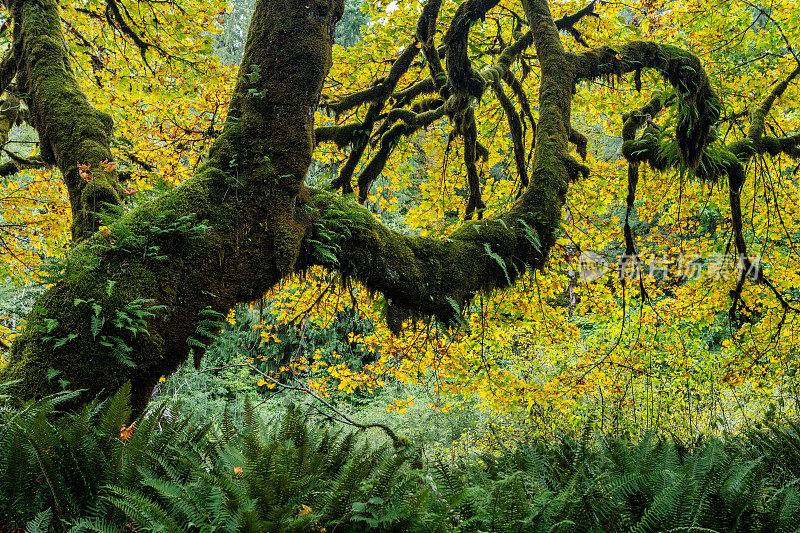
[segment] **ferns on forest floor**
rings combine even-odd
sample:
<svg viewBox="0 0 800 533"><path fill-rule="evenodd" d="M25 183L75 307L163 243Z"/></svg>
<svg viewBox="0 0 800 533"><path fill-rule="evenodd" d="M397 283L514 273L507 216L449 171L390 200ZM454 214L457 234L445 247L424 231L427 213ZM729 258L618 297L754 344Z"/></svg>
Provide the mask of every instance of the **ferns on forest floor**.
<svg viewBox="0 0 800 533"><path fill-rule="evenodd" d="M162 406L129 426L128 388L103 402L93 401L76 413L58 413L59 404L73 395L68 392L0 414L0 531L338 531L514 532L521 531L751 532L798 531L800 527L800 451L800 424L791 421L736 438L696 443L691 449L677 441L649 435L637 443L621 440L563 437L555 442L534 442L499 455L474 456L450 463L433 460L423 467L417 450L370 445L362 434L320 428L308 414L289 408L279 422L266 424L250 411L239 429L226 413L215 432L211 422L187 415L175 404L168 419Z"/></svg>

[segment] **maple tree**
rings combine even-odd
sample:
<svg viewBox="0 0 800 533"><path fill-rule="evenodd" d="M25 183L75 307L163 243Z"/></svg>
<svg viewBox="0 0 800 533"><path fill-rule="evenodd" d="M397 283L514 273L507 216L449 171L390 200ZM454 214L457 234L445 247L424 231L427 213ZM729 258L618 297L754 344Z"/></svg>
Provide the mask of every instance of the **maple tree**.
<svg viewBox="0 0 800 533"><path fill-rule="evenodd" d="M776 55L769 78L751 72L751 93L735 97L744 109L727 115L698 54L664 42L666 4L641 3L643 16L619 23L599 5L558 4L561 17L554 19L546 1L500 2L496 0L438 1L390 7L388 1L369 5L384 26L361 46L337 52L322 100L318 101L330 66L333 28L343 3L323 0L289 6L267 0L257 3L246 50L232 94L209 81L201 99L181 95L188 74L175 78L174 64L208 53L204 43L180 40L182 17L194 12L207 22L221 6L167 9L175 34L154 32L142 14L113 1L59 13L57 2L11 2L14 54L3 72L8 84L16 71L17 94L23 97L42 144L40 160L17 161L18 166L57 165L70 198L73 238L80 242L64 261L60 279L40 299L14 344L3 377L22 379L21 391L40 396L58 385L47 375L54 370L92 393L109 392L130 379L138 408L143 406L154 383L214 336L205 324L240 302L254 301L295 272L307 273L308 282L329 285L315 267L336 271L383 297L388 329L371 340L395 355L420 340L418 333L392 341L407 319L434 316L443 323L457 320L474 295L504 289L550 262L552 268L576 263L580 243L565 243L560 224L578 225L575 213L602 214L612 164L593 156L580 126L594 127L584 111L574 116L573 101L598 113L606 91L626 110L621 149L627 161L627 196L623 226L625 256L630 259L649 249L637 250L634 219L659 208L635 209L643 163L661 171L680 167L681 194L688 171L698 184L727 178L732 247L744 263L733 284L717 283L713 298L725 301L732 324L738 321L743 290L754 290L753 301L775 303L747 334L787 342L793 330L792 275L772 279L760 271L748 285L750 266L741 198L749 169L773 160L784 166L798 155L798 135L779 133L796 129L795 115L774 119L772 136L765 129L776 101L792 89L800 64L783 29L764 47L788 51ZM573 396L604 380L603 365L642 367L640 361L604 356L602 342L580 362L552 353L553 365L561 359L573 369L533 388L526 373L482 362L494 402L533 408L562 381ZM88 103L73 73L61 26L79 28L80 17L95 18L107 18L83 44L93 75L105 83L136 83L141 95L118 109L116 138L127 139L122 149L108 145L111 120ZM483 394L468 353L486 355L486 328L461 340L427 338L424 355L406 358L395 373L420 376L433 366L447 366L450 386L467 383ZM304 184L315 144L318 163L338 170L331 187L357 196L384 212L409 185L423 198L407 217L420 236L391 231L351 198ZM118 160L153 171L179 185L105 225L98 206L121 204L126 193ZM509 289L490 301L500 315L522 316L529 326L514 342L561 329L567 339L576 329L554 305L535 307ZM191 124L175 124L160 143L144 137L171 120L131 111L157 108L163 100L195 106ZM435 181L408 183L409 171L393 152L410 150L445 166ZM609 307L606 340L625 324L626 294L617 302L606 285L581 305ZM683 226L679 205L703 205L703 189L686 181L686 199L659 221L666 228ZM353 78L351 73L393 49L398 38L408 42L399 55L365 76ZM128 73L106 73L104 54L139 55ZM348 390L370 380L338 364L326 371ZM640 277L636 288L641 302L674 289ZM672 300L666 298L639 316L641 327L656 326ZM702 55L722 62L740 52L734 44ZM325 304L318 291L307 291L296 310ZM613 93L627 73L643 94ZM510 340L501 322L489 331L496 348ZM92 99L96 107L111 106L120 93L110 90ZM206 157L186 165L186 144L199 154L215 138ZM613 22L591 33L581 29L595 16ZM445 168L451 148L461 158L459 168ZM556 278L544 292L555 297L565 286ZM514 162L503 180L493 170L504 161ZM661 78L668 84L655 94L645 91ZM670 194L656 181L650 196ZM600 95L585 87L590 81L601 81ZM107 44L117 38L131 44L129 49ZM456 353L444 353L451 343L462 343ZM742 134L719 135L723 125ZM225 68L205 69L209 80ZM467 223L452 215L463 208ZM227 118L218 120L230 96ZM611 231L588 226L607 238ZM563 262L550 251L565 250ZM565 202L570 218L561 221ZM701 303L689 312L704 313ZM9 125L19 118L6 113Z"/></svg>

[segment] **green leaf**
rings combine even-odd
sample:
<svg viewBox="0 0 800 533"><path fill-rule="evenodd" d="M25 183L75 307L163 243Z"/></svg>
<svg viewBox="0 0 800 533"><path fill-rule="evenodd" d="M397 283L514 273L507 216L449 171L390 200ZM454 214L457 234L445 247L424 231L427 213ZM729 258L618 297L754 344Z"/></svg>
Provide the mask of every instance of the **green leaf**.
<svg viewBox="0 0 800 533"><path fill-rule="evenodd" d="M105 320L102 316L95 315L91 317L91 321L90 328L94 339L96 339L104 324Z"/></svg>
<svg viewBox="0 0 800 533"><path fill-rule="evenodd" d="M53 347L54 349L65 345L71 341L78 337L78 334L73 333L65 337L57 339Z"/></svg>
<svg viewBox="0 0 800 533"><path fill-rule="evenodd" d="M493 252L490 247L488 243L484 243L484 247L487 254L490 257L500 266L504 273L507 281L510 286L511 284L510 277L505 262L501 256Z"/></svg>

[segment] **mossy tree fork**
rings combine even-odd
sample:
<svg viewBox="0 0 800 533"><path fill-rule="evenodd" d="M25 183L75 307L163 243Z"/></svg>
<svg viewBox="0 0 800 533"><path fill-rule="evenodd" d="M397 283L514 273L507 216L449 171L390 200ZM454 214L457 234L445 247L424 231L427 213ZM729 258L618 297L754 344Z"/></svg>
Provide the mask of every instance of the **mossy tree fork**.
<svg viewBox="0 0 800 533"><path fill-rule="evenodd" d="M720 106L698 59L689 52L665 45L638 42L571 53L563 48L560 29L586 45L577 26L584 17L595 16L594 1L578 12L554 21L546 0L521 0L529 30L505 48L492 68L479 73L471 66L466 44L471 26L498 4L498 0L465 0L438 45L435 40L441 0L429 0L423 8L415 34L383 80L370 89L324 104L337 113L368 105L364 122L314 128L313 118L330 64L334 28L343 11L343 0L258 0L224 130L212 146L204 165L192 179L159 198L128 212L101 234L96 213L103 204L120 204L120 186L107 139L113 127L107 115L93 108L77 86L61 30L58 0L6 0L14 21L13 60L3 62L0 77L4 90L14 77L41 140L43 162L60 167L72 205L74 245L60 280L39 299L10 351L10 360L0 379L17 381L21 397L38 397L58 390L53 371L90 395L109 394L130 380L135 410L143 409L159 376L173 372L187 357L205 312L225 313L235 304L259 299L283 277L320 264L385 295L389 326L396 331L406 318L432 316L448 322L475 293L508 287L524 269L541 269L553 244L570 182L590 172L570 151L571 142L580 156L586 156L586 138L571 127L571 101L580 81L652 68L660 71L675 88L682 119L677 123L677 165L695 168L703 162ZM334 142L341 147L351 145L350 158L332 187L352 192L351 180L368 138L377 135L380 147L358 176L359 197L363 202L398 140L444 116L453 127L451 138L463 137L469 196L464 224L445 240L400 235L382 226L368 210L334 192L307 187L304 182L316 142ZM522 189L513 207L497 218L481 220L483 203L474 161L485 151L477 138L474 105L488 85L496 94L509 121ZM727 163L715 166L730 175L752 153L781 151L797 156L799 138L763 140L763 118L779 94L763 104L746 151L741 144L724 151ZM541 68L538 124L511 66L532 45ZM419 53L426 58L431 77L399 92L395 85ZM134 303L152 310L145 328L128 327L111 319ZM525 120L535 133L530 166L521 137ZM626 121L626 140L644 145L635 132L643 123ZM129 349L129 361L114 356L109 337ZM317 254L313 244L323 237L335 241L328 254ZM632 166L649 157L640 149L628 151ZM517 111L503 86L509 87L521 108ZM153 226L170 226L173 231L153 233ZM126 239L137 244L132 248L119 245ZM158 254L148 253L148 246L158 246ZM734 193L742 182L731 180Z"/></svg>

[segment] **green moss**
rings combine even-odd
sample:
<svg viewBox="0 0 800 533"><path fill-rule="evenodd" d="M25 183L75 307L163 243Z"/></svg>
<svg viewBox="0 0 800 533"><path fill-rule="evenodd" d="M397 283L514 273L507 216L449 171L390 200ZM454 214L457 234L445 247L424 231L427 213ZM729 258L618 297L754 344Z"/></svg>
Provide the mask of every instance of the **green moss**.
<svg viewBox="0 0 800 533"><path fill-rule="evenodd" d="M343 149L352 143L355 135L360 130L361 124L358 122L340 126L324 126L315 128L315 142L318 144L325 142L334 142L338 149Z"/></svg>
<svg viewBox="0 0 800 533"><path fill-rule="evenodd" d="M758 143L758 148L759 152L766 153L772 156L778 156L782 151L782 147L780 139L772 136L762 136Z"/></svg>
<svg viewBox="0 0 800 533"><path fill-rule="evenodd" d="M756 152L753 142L748 137L740 140L727 144L727 149L735 155L740 161L745 162L751 158Z"/></svg>

